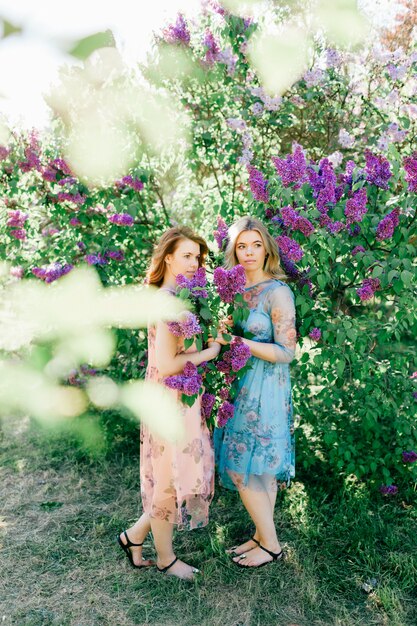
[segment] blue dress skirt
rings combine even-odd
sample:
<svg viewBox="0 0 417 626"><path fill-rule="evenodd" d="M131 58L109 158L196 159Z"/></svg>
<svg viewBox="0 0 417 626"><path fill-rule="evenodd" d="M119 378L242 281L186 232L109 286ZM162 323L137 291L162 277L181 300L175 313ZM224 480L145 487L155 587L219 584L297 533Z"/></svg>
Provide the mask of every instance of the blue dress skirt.
<svg viewBox="0 0 417 626"><path fill-rule="evenodd" d="M273 344L274 363L252 356L249 361L251 367L237 383L237 394L234 401L235 413L223 428L216 428L214 435L216 459L221 485L234 490L244 486L255 489L263 489L266 483L275 484L278 480L282 486L288 485L295 472L293 416L289 365L294 356L296 341L294 295L286 283L276 279L270 279L246 288L244 297L250 309L249 317L241 327L246 337L249 332L253 341Z"/></svg>

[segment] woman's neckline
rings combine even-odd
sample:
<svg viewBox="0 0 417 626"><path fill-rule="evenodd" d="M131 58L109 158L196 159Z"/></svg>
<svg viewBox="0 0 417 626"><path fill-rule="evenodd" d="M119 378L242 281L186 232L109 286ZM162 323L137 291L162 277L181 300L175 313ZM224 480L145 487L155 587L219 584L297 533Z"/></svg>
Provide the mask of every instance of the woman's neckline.
<svg viewBox="0 0 417 626"><path fill-rule="evenodd" d="M245 289L250 289L254 287L258 286L266 282L268 282L272 280L276 280L274 278L270 277L271 278L266 279L252 285L245 287Z"/></svg>

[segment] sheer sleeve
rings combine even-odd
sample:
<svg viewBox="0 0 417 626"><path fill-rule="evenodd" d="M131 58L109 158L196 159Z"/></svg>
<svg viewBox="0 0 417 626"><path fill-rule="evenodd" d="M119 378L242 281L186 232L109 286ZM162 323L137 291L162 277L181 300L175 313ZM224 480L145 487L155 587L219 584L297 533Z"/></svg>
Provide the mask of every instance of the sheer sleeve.
<svg viewBox="0 0 417 626"><path fill-rule="evenodd" d="M275 362L289 364L293 359L295 354L296 344L295 312L294 297L290 288L286 285L280 285L270 291L268 301L268 311L270 315L273 329L274 349L276 356Z"/></svg>

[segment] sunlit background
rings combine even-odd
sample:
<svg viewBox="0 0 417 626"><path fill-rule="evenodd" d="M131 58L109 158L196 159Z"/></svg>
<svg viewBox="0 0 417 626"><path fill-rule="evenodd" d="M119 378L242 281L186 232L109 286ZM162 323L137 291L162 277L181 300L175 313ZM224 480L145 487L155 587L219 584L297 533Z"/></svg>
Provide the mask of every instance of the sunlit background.
<svg viewBox="0 0 417 626"><path fill-rule="evenodd" d="M127 64L133 66L139 61L144 61L154 32L159 32L164 25L174 19L178 11L183 11L190 20L199 12L204 1L198 0L154 0L150 3L134 2L130 0L119 0L115 2L92 0L73 0L69 3L58 3L54 0L43 0L39 3L28 0L0 0L0 18L7 21L9 35L0 42L0 113L5 114L12 124L41 128L47 126L49 121L49 111L42 95L57 77L59 67L65 64L82 64L69 54L78 40L94 33L111 29L118 48ZM397 0L358 0L358 4L375 23L383 22L386 27L398 12Z"/></svg>

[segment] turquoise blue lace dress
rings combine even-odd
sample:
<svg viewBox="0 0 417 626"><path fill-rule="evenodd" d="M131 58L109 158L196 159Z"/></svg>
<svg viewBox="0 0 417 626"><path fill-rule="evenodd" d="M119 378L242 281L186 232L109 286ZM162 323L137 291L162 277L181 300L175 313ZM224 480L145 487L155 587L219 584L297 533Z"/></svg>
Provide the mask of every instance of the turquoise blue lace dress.
<svg viewBox="0 0 417 626"><path fill-rule="evenodd" d="M244 297L250 309L249 317L242 326L243 335L255 341L273 344L273 362L254 357L250 358L251 369L238 381L234 415L223 428L215 429L214 437L217 466L221 484L230 489L238 489L243 485L252 488L263 488L266 480L285 487L295 475L295 468L292 401L289 363L294 359L296 340L294 296L288 285L280 280L270 279L246 288Z"/></svg>

